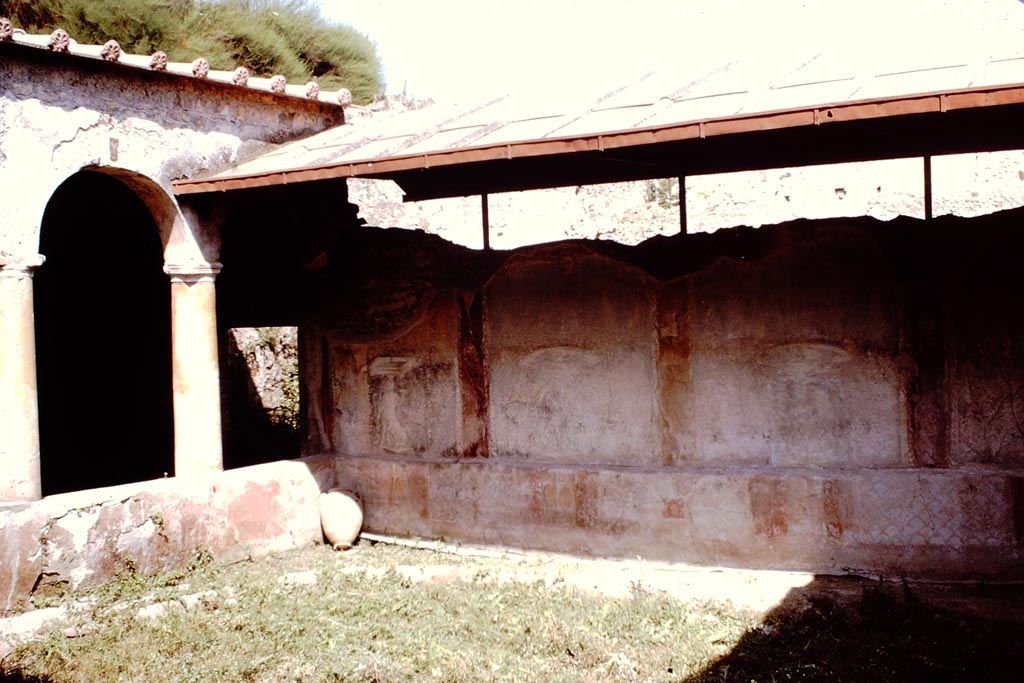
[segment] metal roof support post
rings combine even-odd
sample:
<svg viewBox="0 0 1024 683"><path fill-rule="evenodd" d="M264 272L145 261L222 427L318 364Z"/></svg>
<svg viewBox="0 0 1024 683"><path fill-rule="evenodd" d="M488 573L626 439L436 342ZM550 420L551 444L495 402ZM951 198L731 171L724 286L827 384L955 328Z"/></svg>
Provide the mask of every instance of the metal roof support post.
<svg viewBox="0 0 1024 683"><path fill-rule="evenodd" d="M687 211L686 202L685 176L678 176L678 183L679 214L680 218L680 233L684 234L688 233Z"/></svg>
<svg viewBox="0 0 1024 683"><path fill-rule="evenodd" d="M933 218L933 199L932 176L932 158L930 154L923 157L924 183L924 212L925 220L928 221Z"/></svg>
<svg viewBox="0 0 1024 683"><path fill-rule="evenodd" d="M487 193L482 193L481 198L482 226L483 234L483 250L490 250L489 229L489 202Z"/></svg>

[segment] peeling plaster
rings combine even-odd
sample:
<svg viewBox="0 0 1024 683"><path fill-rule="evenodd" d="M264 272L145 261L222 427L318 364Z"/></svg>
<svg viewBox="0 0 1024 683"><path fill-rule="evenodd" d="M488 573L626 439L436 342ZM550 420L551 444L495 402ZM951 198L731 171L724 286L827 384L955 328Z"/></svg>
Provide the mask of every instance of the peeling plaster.
<svg viewBox="0 0 1024 683"><path fill-rule="evenodd" d="M187 564L198 548L225 562L296 548L322 539L318 503L320 488L318 479L329 485L334 481L328 465L317 461L293 462L262 465L226 472L193 481L167 479L62 495L11 508L0 507L0 548L5 552L5 564L0 570L0 614L26 608L34 591L76 589L112 580L130 561L139 573L152 574Z"/></svg>

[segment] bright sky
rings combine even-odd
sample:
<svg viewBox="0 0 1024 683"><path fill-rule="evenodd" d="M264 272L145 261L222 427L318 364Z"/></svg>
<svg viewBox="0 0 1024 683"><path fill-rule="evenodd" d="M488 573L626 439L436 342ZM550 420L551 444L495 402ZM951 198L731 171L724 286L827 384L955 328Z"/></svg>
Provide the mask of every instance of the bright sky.
<svg viewBox="0 0 1024 683"><path fill-rule="evenodd" d="M868 59L876 52L896 52L929 58L958 51L983 51L990 45L1024 43L1024 5L1021 0L792 0L620 0L611 3L598 0L320 0L323 16L351 25L376 41L385 68L388 92L447 101L480 100L487 96L516 91L538 91L539 96L624 83L655 68L681 61L734 59L813 46L854 51Z"/></svg>

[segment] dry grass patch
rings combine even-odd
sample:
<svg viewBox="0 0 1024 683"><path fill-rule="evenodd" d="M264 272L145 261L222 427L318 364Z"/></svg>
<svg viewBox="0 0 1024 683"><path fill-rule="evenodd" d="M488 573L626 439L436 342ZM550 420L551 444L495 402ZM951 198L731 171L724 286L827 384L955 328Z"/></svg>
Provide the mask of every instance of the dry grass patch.
<svg viewBox="0 0 1024 683"><path fill-rule="evenodd" d="M517 561L490 562L405 548L363 545L343 554L319 547L281 557L220 567L199 560L186 572L149 579L130 574L90 595L66 598L87 605L38 641L20 646L0 667L0 681L253 681L654 681L915 680L911 673L929 674L928 680L999 680L1004 666L1021 664L1021 626L998 627L922 607L908 594L872 588L853 604L844 606L820 597L781 607L765 618L721 601L683 601L636 586L627 598L610 598L572 588L557 579L517 582L495 569Z"/></svg>

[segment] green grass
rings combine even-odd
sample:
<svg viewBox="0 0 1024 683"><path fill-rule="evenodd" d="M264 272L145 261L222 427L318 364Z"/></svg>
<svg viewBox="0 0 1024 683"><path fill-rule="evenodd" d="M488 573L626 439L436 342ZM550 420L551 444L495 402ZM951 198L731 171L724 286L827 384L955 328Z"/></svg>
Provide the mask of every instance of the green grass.
<svg viewBox="0 0 1024 683"><path fill-rule="evenodd" d="M464 681L677 680L679 673L699 669L754 624L753 617L718 605L689 605L638 588L626 600L611 600L540 582L526 584L492 579L488 569L475 572L466 582L455 580L419 583L398 572L400 567L464 561L423 551L364 545L342 554L323 547L282 558L227 566L197 565L194 571L149 580L130 574L94 593L97 603L73 625L93 632L85 637L66 638L63 624L44 639L18 649L3 672L12 680L103 681ZM148 621L137 617L140 606L213 589L217 594L195 611L171 611L163 618ZM316 585L292 585L279 582L281 575L299 571L315 572Z"/></svg>
<svg viewBox="0 0 1024 683"><path fill-rule="evenodd" d="M365 543L343 554L322 546L281 557L227 566L212 565L200 554L187 570L151 579L130 573L90 595L96 601L70 624L88 635L68 638L62 624L43 639L20 647L0 668L0 680L15 681L452 681L773 681L1017 680L1024 653L1021 625L1000 624L923 607L910 592L868 586L857 600L845 604L820 596L792 601L762 619L724 602L685 602L636 586L628 598L612 599L570 588L556 579L526 583L507 580L503 572L510 564ZM138 617L140 607L202 593L195 609L178 608L155 620ZM312 584L280 579L295 571L316 579Z"/></svg>

